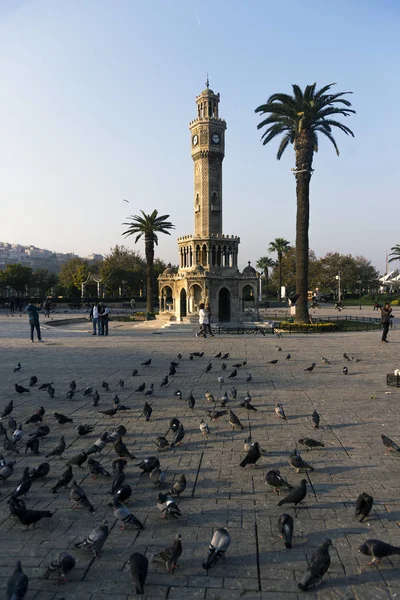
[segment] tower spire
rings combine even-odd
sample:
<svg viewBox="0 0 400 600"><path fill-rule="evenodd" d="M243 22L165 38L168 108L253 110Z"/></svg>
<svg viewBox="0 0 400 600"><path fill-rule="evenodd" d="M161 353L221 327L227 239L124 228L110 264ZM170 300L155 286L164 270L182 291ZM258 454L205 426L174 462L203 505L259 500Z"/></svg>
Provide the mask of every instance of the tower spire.
<svg viewBox="0 0 400 600"><path fill-rule="evenodd" d="M207 75L206 84L207 90L209 87L209 76L207 71Z"/></svg>

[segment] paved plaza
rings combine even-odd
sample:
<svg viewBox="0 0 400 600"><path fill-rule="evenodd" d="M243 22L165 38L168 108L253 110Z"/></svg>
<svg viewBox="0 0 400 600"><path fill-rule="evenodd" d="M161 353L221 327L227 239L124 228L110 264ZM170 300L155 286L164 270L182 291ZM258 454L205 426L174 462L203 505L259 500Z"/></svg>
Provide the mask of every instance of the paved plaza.
<svg viewBox="0 0 400 600"><path fill-rule="evenodd" d="M16 422L24 422L42 405L46 411L43 423L50 425L51 433L40 442L40 456L25 455L25 442L36 427L24 424L25 435L19 445L21 452L8 458L17 460L13 475L0 485L0 596L4 597L5 583L19 558L30 580L27 600L132 600L135 596L129 568L129 557L135 550L149 557L149 570L143 598L281 600L313 599L374 600L400 598L400 556L394 556L377 565L367 565L370 558L358 553L358 546L370 537L400 545L400 458L385 452L381 439L382 432L400 444L399 389L386 386L386 374L400 368L400 328L390 329L389 344L380 344L380 332L316 335L252 336L221 335L204 340L194 338L195 325L176 325L163 329L155 322L134 325L111 320L109 337L91 337L90 324L81 321L57 327L42 325L44 343L30 343L27 316L8 318L4 313L0 317L0 411L12 398ZM74 510L69 499L69 490L50 493L68 459L91 446L101 433L122 423L129 430L123 441L137 458L129 462L126 474L133 491L127 506L146 527L140 533L128 528L122 532L109 504L111 479L100 477L93 481L86 468L73 470L96 510L93 515L82 508ZM34 482L26 500L27 507L53 511L53 516L27 531L9 511L8 499L26 467L40 464L64 434L68 446L62 458L50 458L50 476ZM294 471L287 462L290 454L304 436L321 440L326 447L301 454L316 470L307 475L308 493L296 516L292 505L277 506L278 498L264 481L267 470L277 469L294 486L305 476ZM179 502L183 516L178 520L162 520L155 503L158 491L136 465L144 458L157 455L168 475L161 491L167 491L179 476L185 473L188 485ZM244 424L244 431L233 431L226 416L211 422L204 412L211 407L204 398L207 391L219 397L233 385L227 378L234 363L246 361L234 382L239 397L228 404ZM321 585L305 594L297 588L313 551L326 538L332 539L331 566ZM233 540L226 556L209 572L201 568L215 527L227 527ZM88 550L74 548L74 544L106 518L111 531L99 560ZM66 548L78 559L67 584L57 587L56 575L42 578L50 562ZM151 560L153 555L171 544L177 532L182 534L183 554L173 575ZM186 430L182 446L159 453L153 440L167 431L170 418L179 417ZM255 468L240 468L244 439L250 435L266 451ZM285 512L295 517L293 549L286 550L277 530L278 517ZM374 506L369 518L361 524L354 516L354 502L361 491L374 496ZM133 391L142 383L154 383L153 414L148 423L141 416L145 395ZM108 418L97 411L111 408L115 394L131 409ZM96 457L107 470L117 455L110 444ZM230 353L222 391L216 378L221 375L221 360L213 357L219 352ZM159 386L179 352L183 356L168 386ZM16 394L14 383L28 386L31 375L37 375L38 383L29 394ZM82 396L87 385L99 390L99 407L94 409L92 398ZM87 423L94 425L93 434L79 438L75 426ZM248 390L257 411L247 411L239 405ZM53 417L54 410L73 418L73 424L59 425ZM288 421L278 420L274 411L275 401L282 402ZM198 427L204 417L212 429L208 439L202 438ZM310 415L315 408L321 416L321 428L313 431ZM43 382L54 383L55 398L37 388ZM72 401L66 398L70 381L76 379L77 391ZM184 401L191 391L197 403L192 411ZM189 360L190 352L204 352L204 356ZM314 361L318 364L312 373L303 371ZM343 352L360 360L348 362L343 359ZM110 392L103 392L102 380L109 382ZM331 365L322 365L321 355L329 359ZM23 367L18 373L12 371L19 361ZM116 385L121 378L126 382L122 390ZM151 357L151 366L145 367L140 364ZM342 371L345 365L350 369L347 377ZM182 400L173 395L180 388ZM204 372L211 359L212 370ZM253 381L244 382L249 372ZM267 362L278 358L276 366Z"/></svg>

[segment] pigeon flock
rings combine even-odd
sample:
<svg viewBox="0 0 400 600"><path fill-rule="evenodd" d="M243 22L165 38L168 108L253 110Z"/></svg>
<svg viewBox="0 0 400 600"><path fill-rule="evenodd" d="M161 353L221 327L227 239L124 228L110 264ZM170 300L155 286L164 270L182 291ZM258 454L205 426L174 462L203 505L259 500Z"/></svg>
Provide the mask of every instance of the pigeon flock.
<svg viewBox="0 0 400 600"><path fill-rule="evenodd" d="M272 536L276 536L277 551L285 553L300 545L304 547L304 564L297 580L298 591L319 586L330 567L336 541L332 534L316 546L307 546L307 522L301 519L302 507L315 504L314 516L319 512L311 474L323 468L318 458L332 447L330 428L320 407L316 406L306 415L291 415L281 396L251 394L261 368L230 352L209 353L205 344L205 350L175 355L160 378L156 352L151 358L138 357L127 366L125 376L106 380L89 375L85 381L77 377L66 385L38 377L32 364L18 363L13 369L15 384L0 409L0 468L1 522L23 534L39 528L47 529L54 544L54 554L47 564L37 561L43 580L53 579L57 587L75 579L74 570L84 590L86 573L94 561L123 559L121 582L129 581L134 595L144 595L149 576L154 586L162 572L171 577L171 587L177 570L185 561L185 543L192 541L185 530L198 522L189 504L198 494L200 469L189 468L196 449L210 479L224 469L224 444L234 440L240 442L241 449L235 456L237 478L241 480L244 494L262 482L266 517L271 502L283 510L272 524ZM186 557L192 573L220 569L226 577L230 570L230 557L240 556L243 540L236 539L225 511L218 519L218 494L201 557ZM299 375L308 380L317 376L320 369L336 369L342 376L351 373L352 364L362 360L343 353L348 366L337 368L343 357L321 357L320 363L305 364L299 359ZM378 539L364 539L358 552L370 558L369 564L374 565L386 558L400 553L400 547ZM6 584L6 599L23 600L29 589L29 580L21 557ZM361 488L353 499L355 534L360 534L359 524L374 519L374 497ZM268 448L267 427L279 428L282 450L279 460ZM391 457L400 457L400 447L395 440L381 433L382 452ZM264 372L294 363L295 350L282 359L265 360ZM201 393L192 382L200 377L207 390ZM296 437L296 421L301 420L301 436ZM221 482L218 493L231 495ZM237 562L229 576L237 577ZM115 539L127 540L121 549ZM148 529L154 533L141 542Z"/></svg>

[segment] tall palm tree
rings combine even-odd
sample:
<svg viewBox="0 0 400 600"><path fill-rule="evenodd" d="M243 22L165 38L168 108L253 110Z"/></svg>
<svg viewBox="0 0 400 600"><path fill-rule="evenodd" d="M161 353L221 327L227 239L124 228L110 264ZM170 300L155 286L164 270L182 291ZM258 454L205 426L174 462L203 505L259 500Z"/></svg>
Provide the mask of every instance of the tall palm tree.
<svg viewBox="0 0 400 600"><path fill-rule="evenodd" d="M158 216L158 211L154 210L150 215L141 210L142 216L138 215L133 215L127 218L132 222L122 223L130 227L122 234L126 237L137 234L135 240L135 244L144 235L145 247L146 271L147 295L147 312L153 312L153 276L154 254L154 245L158 245L158 240L157 233L162 233L170 235L170 230L176 228L173 224L167 220L169 215Z"/></svg>
<svg viewBox="0 0 400 600"><path fill-rule="evenodd" d="M263 270L265 285L265 297L267 297L267 291L268 285L269 273L268 269L273 267L275 266L275 262L272 258L268 257L260 257L257 262L256 265L257 268Z"/></svg>
<svg viewBox="0 0 400 600"><path fill-rule="evenodd" d="M400 244L398 244L391 248L392 252L388 255L392 257L393 258L390 258L388 262L392 262L398 260L400 260Z"/></svg>
<svg viewBox="0 0 400 600"><path fill-rule="evenodd" d="M289 144L293 144L295 152L295 167L297 206L296 229L296 292L300 295L297 303L296 320L300 322L309 322L307 294L308 290L309 218L309 190L314 152L318 152L318 133L325 135L332 143L338 156L339 151L332 133L332 128L338 128L347 135L355 136L347 126L335 120L336 116L349 116L356 111L350 109L351 103L342 96L352 92L342 92L333 94L329 91L334 84L327 85L317 91L315 83L306 87L304 91L297 85L293 85L293 95L278 93L271 95L266 104L259 106L254 112L269 116L258 124L257 129L266 128L261 138L264 146L277 136L283 136L276 156L279 161Z"/></svg>
<svg viewBox="0 0 400 600"><path fill-rule="evenodd" d="M281 300L282 275L282 263L283 255L287 253L290 249L290 242L283 238L275 238L275 239L272 243L271 241L268 249L269 252L276 252L278 260L277 262L279 270L279 285L278 296L280 302Z"/></svg>

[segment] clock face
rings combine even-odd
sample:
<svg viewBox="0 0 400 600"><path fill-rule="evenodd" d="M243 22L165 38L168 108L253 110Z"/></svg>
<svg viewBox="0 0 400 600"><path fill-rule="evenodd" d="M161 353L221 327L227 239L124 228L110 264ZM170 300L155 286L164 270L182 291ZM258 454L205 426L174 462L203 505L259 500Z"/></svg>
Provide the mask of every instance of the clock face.
<svg viewBox="0 0 400 600"><path fill-rule="evenodd" d="M214 133L212 136L212 142L215 144L219 144L220 142L220 137L218 133Z"/></svg>
<svg viewBox="0 0 400 600"><path fill-rule="evenodd" d="M194 146L198 144L198 135L194 135L192 139L192 142Z"/></svg>

